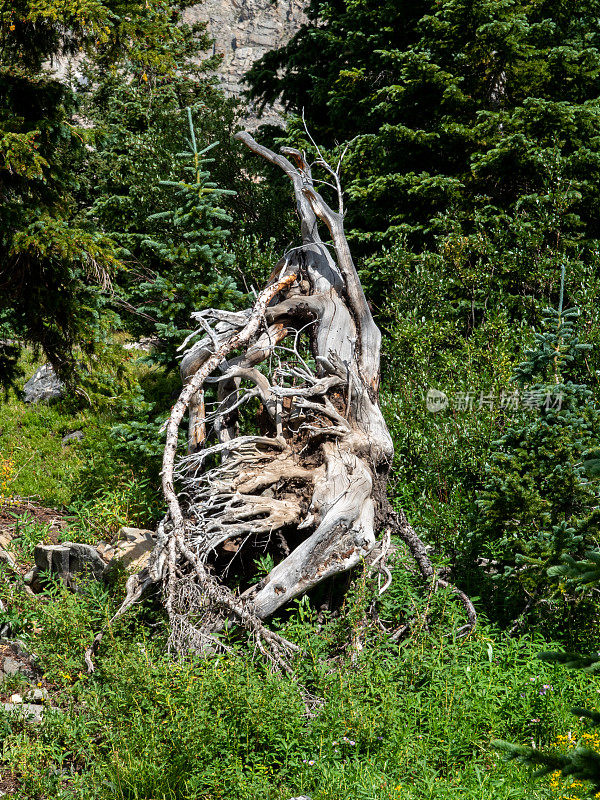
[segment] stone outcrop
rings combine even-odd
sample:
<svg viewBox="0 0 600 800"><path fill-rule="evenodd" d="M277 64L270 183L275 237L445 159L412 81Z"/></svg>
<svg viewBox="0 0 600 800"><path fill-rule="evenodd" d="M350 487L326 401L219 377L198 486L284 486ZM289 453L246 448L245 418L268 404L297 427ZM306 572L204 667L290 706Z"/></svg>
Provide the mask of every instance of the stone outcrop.
<svg viewBox="0 0 600 800"><path fill-rule="evenodd" d="M187 22L207 22L208 33L215 40L214 52L224 54L218 73L224 91L229 95L240 96L244 88L242 81L245 72L266 52L286 43L306 20L304 10L308 4L306 0L223 0L208 0L189 9L184 13ZM276 109L265 112L257 124L278 123L281 119ZM248 112L251 122L254 113L253 109L249 107Z"/></svg>
<svg viewBox="0 0 600 800"><path fill-rule="evenodd" d="M188 23L207 23L207 32L214 41L212 53L223 54L223 61L216 72L225 93L230 96L240 97L244 89L243 76L256 60L266 52L281 46L288 41L307 19L304 13L309 0L207 0L185 10L183 18ZM278 108L266 109L260 119L256 119L256 110L249 104L243 122L245 126L251 128L261 124L280 124L282 120ZM76 74L80 72L80 56L55 58L49 66L57 77L63 78L70 69ZM138 347L135 343L125 348Z"/></svg>
<svg viewBox="0 0 600 800"><path fill-rule="evenodd" d="M0 707L11 716L15 716L29 723L42 723L45 710L51 708L55 713L61 710L50 705L50 696L48 690L43 685L44 681L41 671L36 665L37 659L32 653L28 652L25 646L20 640L0 639ZM21 682L32 686L23 695L21 690L11 693L7 687L12 685L12 680L17 676Z"/></svg>
<svg viewBox="0 0 600 800"><path fill-rule="evenodd" d="M67 584L77 575L82 575L96 579L101 578L106 568L106 563L95 548L89 545L81 543L65 542L59 545L37 544L34 551L35 565L38 571L58 574Z"/></svg>
<svg viewBox="0 0 600 800"><path fill-rule="evenodd" d="M35 373L25 384L23 388L23 400L27 403L36 403L60 397L62 396L64 390L64 386L55 373L50 364L45 364L38 369Z"/></svg>
<svg viewBox="0 0 600 800"><path fill-rule="evenodd" d="M155 534L151 530L128 527L121 527L113 544L101 543L96 547L86 544L65 541L61 544L51 544L41 543L36 546L34 551L35 567L24 578L24 582L35 591L41 591L40 573L51 573L58 576L66 585L76 588L78 577L99 580L118 564L131 572L137 572L147 565L155 543Z"/></svg>
<svg viewBox="0 0 600 800"><path fill-rule="evenodd" d="M117 540L113 545L105 544L100 544L97 549L102 558L110 565L118 562L121 566L133 572L137 572L147 565L156 541L154 531L129 527L122 527L117 534Z"/></svg>

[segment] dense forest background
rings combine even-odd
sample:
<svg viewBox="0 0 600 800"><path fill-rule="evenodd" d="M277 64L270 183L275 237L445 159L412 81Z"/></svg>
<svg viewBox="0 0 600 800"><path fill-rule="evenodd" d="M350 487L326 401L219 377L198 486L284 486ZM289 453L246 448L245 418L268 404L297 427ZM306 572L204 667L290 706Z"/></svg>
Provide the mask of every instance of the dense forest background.
<svg viewBox="0 0 600 800"><path fill-rule="evenodd" d="M14 569L0 563L1 621L36 654L56 710L37 727L0 710L0 776L22 798L266 798L282 800L305 793L312 798L573 798L599 789L597 696L600 430L599 402L600 190L600 8L598 3L539 0L311 1L306 23L285 47L262 56L247 75L248 97L259 105L283 104L287 128L263 127L255 137L270 146L292 145L343 163L347 232L369 301L384 336L382 404L396 449L389 500L408 515L439 569L474 599L481 620L474 634L461 639L462 609L450 593L426 594L406 559L398 558L391 589L372 614L375 589L361 569L333 588L345 599L335 613L322 613L320 595L302 599L273 623L305 650L294 677L273 674L237 640L216 660L174 659L164 653L165 622L150 598L113 630L94 677L82 673L83 650L120 600L125 576L74 594L55 582L41 600L29 597ZM49 537L48 523L18 512L26 497L67 519L69 540L97 543L127 524L150 529L160 517L160 430L180 386L177 347L191 331L190 312L209 307L241 309L298 237L291 190L277 171L250 158L231 135L242 126L246 103L223 97L213 73L219 59L203 27L182 22L187 4L154 0L0 0L0 374L5 394L0 409L0 514L12 532L11 551L25 571L36 543ZM22 382L47 361L67 387L62 399L30 407L22 402ZM528 771L502 759L497 739L513 742L503 752L546 767L550 776L533 782ZM376 615L408 630L391 644L376 626ZM0 685L6 698L20 687L18 674ZM123 344L150 340L151 352L141 354ZM77 428L84 437L64 447L62 437Z"/></svg>

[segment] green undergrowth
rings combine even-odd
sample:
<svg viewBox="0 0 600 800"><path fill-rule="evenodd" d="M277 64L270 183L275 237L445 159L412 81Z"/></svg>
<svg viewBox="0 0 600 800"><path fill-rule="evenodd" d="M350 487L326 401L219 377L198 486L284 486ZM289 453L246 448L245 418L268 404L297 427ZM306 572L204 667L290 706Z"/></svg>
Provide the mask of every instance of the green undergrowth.
<svg viewBox="0 0 600 800"><path fill-rule="evenodd" d="M304 598L281 625L282 633L302 648L291 676L272 672L242 641L231 639L229 653L208 659L171 657L166 651L165 624L150 600L107 631L93 677L82 669L82 651L113 610L123 585L107 589L93 583L75 595L55 584L35 607L20 599L23 614L30 617L24 636L37 655L51 688L50 703L58 708L47 712L42 726L31 726L0 711L2 768L19 778L21 798L157 800L284 800L305 793L314 800L395 800L425 798L506 799L559 797L548 781L533 783L529 774L504 764L490 743L499 738L546 747L566 735L573 722L567 707L590 701L600 689L599 677L567 673L563 668L538 661L535 655L548 644L534 637L511 638L483 622L471 636L461 639L452 634L463 619L450 595L439 594L432 603L429 629L418 625L410 639L395 645L362 625L360 580L339 616L318 627L313 606ZM422 611L427 600L408 595L408 585L400 581L393 594ZM357 652L340 646L362 631L364 648Z"/></svg>
<svg viewBox="0 0 600 800"><path fill-rule="evenodd" d="M392 586L376 605L381 620L392 629L412 620L411 637L393 646L364 615L375 592L358 576L339 615L316 622L322 597L305 598L273 625L302 648L291 675L274 674L237 631L230 634L227 654L205 660L168 655L166 625L157 598L149 598L112 627L107 624L124 596L125 574L114 574L111 585L92 583L74 593L49 580L37 601L25 595L11 573L0 563L0 595L8 611L0 616L36 655L50 694L43 724L33 726L0 709L0 774L15 777L22 800L284 800L304 794L315 800L525 800L583 796L554 780L533 781L529 772L504 763L491 743L499 739L546 748L565 741L574 727L571 706L595 707L600 679L537 660L538 652L596 642L594 608L582 609L572 625L562 606L543 610L565 624L545 636L525 626L513 637L482 618L474 634L462 639L455 634L465 621L460 607L448 592L428 597L420 581L407 569L394 569ZM122 524L150 527L161 511L157 479L158 457L150 449L155 414L171 404L175 382L134 361L130 366L141 387L137 401L93 408L67 400L28 408L14 392L0 408L1 492L7 514L15 497L33 497L39 504L61 510L70 523L57 537L94 543L111 537ZM411 343L410 331L396 333L397 363L388 364L382 404L397 450L390 495L395 506L405 508L417 530L430 545L437 568L460 565L459 555L467 550L475 512L475 491L502 418L493 410L427 412L423 397L429 387L444 389L453 398L458 391L505 388L517 347L498 319L493 363L487 363L483 346L474 339L442 356L435 340ZM30 567L35 544L50 537L48 525L28 516L15 520L15 535L10 550L21 566ZM82 656L97 632L106 627L94 675L87 675ZM2 684L3 698L30 687L16 676ZM83 439L63 446L63 435L82 429ZM29 377L37 365L26 353L24 366ZM480 612L488 601L472 592Z"/></svg>
<svg viewBox="0 0 600 800"><path fill-rule="evenodd" d="M0 500L7 512L23 498L63 512L71 519L71 538L94 541L115 533L121 525L149 526L160 513L157 459L146 458L139 444L127 442L120 433L120 426L132 416L151 428L156 407L165 405L171 400L172 385L139 359L123 351L123 359L135 389L111 404L101 403L91 404L68 393L61 399L31 405L23 402L20 393L12 388L0 406ZM41 364L25 349L20 364L27 379ZM26 528L35 536L35 519L20 520L21 527ZM80 430L83 437L63 443L64 436Z"/></svg>

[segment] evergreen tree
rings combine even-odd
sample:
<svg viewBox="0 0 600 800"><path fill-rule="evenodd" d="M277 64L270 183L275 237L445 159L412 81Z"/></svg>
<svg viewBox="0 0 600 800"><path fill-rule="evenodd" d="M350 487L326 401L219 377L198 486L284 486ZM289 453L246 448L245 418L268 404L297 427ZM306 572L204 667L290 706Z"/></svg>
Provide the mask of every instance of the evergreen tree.
<svg viewBox="0 0 600 800"><path fill-rule="evenodd" d="M245 296L237 289L231 275L233 258L226 248L230 232L222 226L232 221L219 205L221 199L231 195L233 191L219 188L211 179L207 166L210 162L206 155L213 147L198 148L192 112L189 106L186 111L189 132L188 149L178 154L185 178L178 181L166 180L158 184L171 194L170 208L150 216L148 220L152 233L130 234L137 242L137 249L143 262L160 265L160 271L151 273L138 286L128 286L128 300L143 312L144 330L155 338L155 346L145 359L149 363L160 367L166 380L174 376L178 385L178 349L184 339L193 334L191 313L211 306L233 310ZM113 435L130 451L134 450L157 457L163 448L161 432L166 404L170 398L163 395L158 402L138 398L135 418L113 427Z"/></svg>
<svg viewBox="0 0 600 800"><path fill-rule="evenodd" d="M81 212L82 197L89 182L90 156L95 132L81 116L80 99L66 75L51 71L56 61L78 54L78 70L86 57L107 74L117 74L124 60L135 66L140 82L150 83L158 73L165 79L178 74L180 54L190 48L196 32L179 22L185 2L173 4L164 0L152 0L142 5L133 0L42 0L5 0L0 5L0 252L0 339L21 339L41 346L52 363L64 376L81 356L94 352L105 333L99 328L110 323L103 293L121 265L113 241ZM3 379L8 380L17 352L4 345L0 357Z"/></svg>
<svg viewBox="0 0 600 800"><path fill-rule="evenodd" d="M497 561L502 571L495 579L498 602L507 616L512 617L524 606L531 609L548 591L547 570L558 563L565 553L575 555L590 545L598 523L598 487L589 477L590 454L598 447L600 432L600 415L589 388L579 377L581 356L591 345L581 343L576 328L579 312L576 308L564 309L564 284L565 268L563 264L558 309L546 308L542 332L536 332L534 345L515 371L513 379L520 393L519 402L526 409L516 417L506 416L506 432L494 445L495 449L486 468L486 483L477 500L482 514L479 529L471 543L479 553Z"/></svg>
<svg viewBox="0 0 600 800"><path fill-rule="evenodd" d="M194 123L194 137L198 152L211 145L213 160L211 171L215 183L231 190L219 194L219 203L237 222L227 247L236 249L243 263L257 260L254 242L259 234L262 240L276 234L284 244L286 227L272 189L259 181L248 181L248 155L233 138L239 102L226 98L216 84L214 69L220 56L204 56L210 42L204 30L191 29L180 23L177 55L177 71L159 71L160 64L151 70L144 59L124 58L107 71L96 59L85 64L85 83L77 88L83 111L93 127L93 149L90 153L80 199L86 221L116 242L123 267L115 279L123 324L133 337L156 336L159 318L168 319L174 309L167 304L158 307L158 284L164 278L166 292L174 276L174 251L148 244L153 241L177 240L188 222L171 213L178 198L173 185L181 186L182 151L192 151L181 119L190 108ZM183 281L190 262L184 259L178 280ZM148 294L149 283L154 286L152 300ZM186 328L190 320L180 318L179 322Z"/></svg>
<svg viewBox="0 0 600 800"><path fill-rule="evenodd" d="M222 197L233 194L231 190L219 188L210 179L210 174L206 167L210 160L205 157L211 146L198 150L191 110L188 106L187 115L190 135L189 150L179 154L187 179L161 181L161 185L170 188L173 194L173 208L152 215L149 220L156 224L152 235L139 235L141 252L162 261L162 271L151 280L141 283L136 291L130 294L144 311L156 319L155 328L160 344L156 352L150 356L151 360L172 369L177 363L177 350L184 338L193 332L190 328L192 312L209 307L217 307L231 310L243 297L236 287L231 275L232 256L225 248L229 233L222 225L231 222L231 218L217 205Z"/></svg>
<svg viewBox="0 0 600 800"><path fill-rule="evenodd" d="M597 2L566 4L552 0L533 4L522 0L421 0L417 2L354 0L312 0L308 9L309 21L286 46L266 54L249 72L250 96L264 103L279 98L291 113L303 114L314 137L327 145L352 140L346 163L346 189L348 196L348 225L365 240L392 239L405 232L418 245L438 229L437 214L450 211L467 225L476 210L488 219L512 211L520 198L543 194L540 182L547 161L557 149L562 173L578 196L571 227L593 238L598 238L599 176L597 122L600 111L600 31ZM302 138L302 125L292 123L290 138Z"/></svg>
<svg viewBox="0 0 600 800"><path fill-rule="evenodd" d="M72 224L75 207L74 195L85 154L85 135L72 120L76 104L71 90L48 69L49 60L88 45L94 26L105 22L108 9L99 4L51 2L34 3L27 0L0 3L0 339L17 337L41 345L54 366L63 371L72 361L75 342L89 351L95 322L95 285L107 283L117 262L110 241L84 226ZM14 348L10 359L6 351L1 378L10 381L18 348Z"/></svg>

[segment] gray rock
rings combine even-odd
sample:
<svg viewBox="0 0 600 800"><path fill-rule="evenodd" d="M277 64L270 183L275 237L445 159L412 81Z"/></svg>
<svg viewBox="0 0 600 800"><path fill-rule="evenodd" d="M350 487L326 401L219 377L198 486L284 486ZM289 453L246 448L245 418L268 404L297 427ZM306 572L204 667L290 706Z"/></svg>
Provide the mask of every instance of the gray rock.
<svg viewBox="0 0 600 800"><path fill-rule="evenodd" d="M70 553L69 548L62 545L55 545L37 544L34 550L34 557L36 568L40 571L68 575L70 564Z"/></svg>
<svg viewBox="0 0 600 800"><path fill-rule="evenodd" d="M4 659L2 667L2 671L5 675L10 676L14 676L21 673L23 669L23 664L15 659L8 656L7 655Z"/></svg>
<svg viewBox="0 0 600 800"><path fill-rule="evenodd" d="M42 705L29 703L17 703L5 702L1 704L5 711L14 712L34 723L39 723L43 721L44 706Z"/></svg>
<svg viewBox="0 0 600 800"><path fill-rule="evenodd" d="M20 639L16 639L6 638L2 637L4 638L0 638L0 645L7 646L11 647L16 654L24 658L36 659L28 650L24 642Z"/></svg>
<svg viewBox="0 0 600 800"><path fill-rule="evenodd" d="M57 574L68 583L76 575L83 575L97 579L101 578L107 565L94 547L86 544L69 542L65 542L60 545L39 544L35 547L34 554L35 563L38 570Z"/></svg>
<svg viewBox="0 0 600 800"><path fill-rule="evenodd" d="M141 569L145 564L156 543L154 531L129 527L122 527L119 531L118 536L118 540L115 551L115 558L118 558L125 567L132 569Z"/></svg>
<svg viewBox="0 0 600 800"><path fill-rule="evenodd" d="M102 545L98 548L104 558L109 561L111 569L117 563L132 571L138 571L146 566L156 543L155 534L152 530L127 527L123 527L119 530L117 542L112 546Z"/></svg>
<svg viewBox="0 0 600 800"><path fill-rule="evenodd" d="M39 576L40 571L36 566L28 572L23 576L23 581L26 585L31 587L35 593L36 592L40 591Z"/></svg>
<svg viewBox="0 0 600 800"><path fill-rule="evenodd" d="M64 391L64 384L59 380L50 364L45 364L37 370L35 374L25 384L23 390L24 396L23 398L25 403L35 403L61 397Z"/></svg>
<svg viewBox="0 0 600 800"><path fill-rule="evenodd" d="M285 44L307 19L304 12L308 4L308 0L279 0L275 3L268 0L206 0L185 10L185 22L207 22L207 33L214 39L214 52L222 53L223 59L216 72L225 93L239 97L243 90L243 76L252 63L266 52ZM259 124L276 124L282 122L280 105L267 108L260 120L256 120L256 109L247 106L245 125L252 128Z"/></svg>
<svg viewBox="0 0 600 800"><path fill-rule="evenodd" d="M75 441L80 441L83 439L84 435L83 431L79 430L76 430L64 436L61 441L63 446L71 443Z"/></svg>
<svg viewBox="0 0 600 800"><path fill-rule="evenodd" d="M21 661L11 656L5 656L0 671L0 683L7 677L13 677L19 675L29 679L35 678L35 671L30 661Z"/></svg>
<svg viewBox="0 0 600 800"><path fill-rule="evenodd" d="M26 699L35 703L40 703L48 699L49 695L48 691L43 688L35 688L26 693Z"/></svg>
<svg viewBox="0 0 600 800"><path fill-rule="evenodd" d="M123 348L127 350L139 350L148 353L157 348L160 343L159 339L155 337L143 337L138 341L123 344Z"/></svg>

